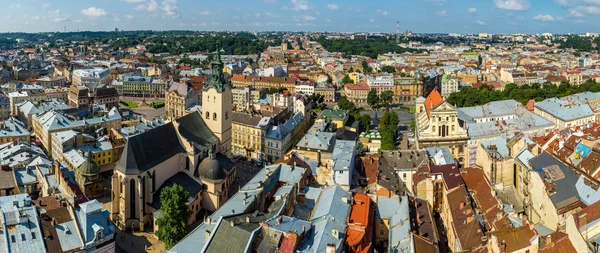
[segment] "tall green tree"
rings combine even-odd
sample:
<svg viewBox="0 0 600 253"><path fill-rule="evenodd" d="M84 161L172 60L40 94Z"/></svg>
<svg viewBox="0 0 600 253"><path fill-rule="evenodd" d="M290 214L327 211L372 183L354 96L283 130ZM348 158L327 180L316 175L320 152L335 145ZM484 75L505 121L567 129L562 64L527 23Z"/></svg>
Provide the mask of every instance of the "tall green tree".
<svg viewBox="0 0 600 253"><path fill-rule="evenodd" d="M393 66L387 65L382 67L381 66L381 70L384 72L390 73L394 73L396 72L396 68Z"/></svg>
<svg viewBox="0 0 600 253"><path fill-rule="evenodd" d="M397 128L399 121L397 112L392 111L387 111L380 120L380 133L382 138L381 143L380 150L395 150L396 148L395 143Z"/></svg>
<svg viewBox="0 0 600 253"><path fill-rule="evenodd" d="M343 78L342 80L342 84L354 84L354 82L347 73Z"/></svg>
<svg viewBox="0 0 600 253"><path fill-rule="evenodd" d="M371 89L368 94L367 97L367 104L374 108L377 107L377 106L379 102L379 98L375 89Z"/></svg>
<svg viewBox="0 0 600 253"><path fill-rule="evenodd" d="M186 204L190 194L184 190L180 185L175 184L174 186L163 188L160 194L161 206L160 211L161 215L157 220L158 230L156 233L160 241L164 242L166 248L170 248L185 236L187 231L187 223L192 213L188 208Z"/></svg>
<svg viewBox="0 0 600 253"><path fill-rule="evenodd" d="M393 102L393 98L394 94L393 91L389 90L385 91L383 91L380 96L381 96L380 100L385 104L386 108L386 110L389 110L389 105Z"/></svg>

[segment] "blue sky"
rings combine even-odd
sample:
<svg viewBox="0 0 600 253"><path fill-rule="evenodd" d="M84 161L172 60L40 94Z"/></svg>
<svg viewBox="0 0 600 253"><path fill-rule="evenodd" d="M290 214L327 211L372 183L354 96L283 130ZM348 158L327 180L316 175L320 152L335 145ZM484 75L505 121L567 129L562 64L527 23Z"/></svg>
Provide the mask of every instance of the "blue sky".
<svg viewBox="0 0 600 253"><path fill-rule="evenodd" d="M63 31L65 25L68 31L79 30L112 30L116 27L127 30L151 29L160 30L244 30L329 31L346 31L391 32L395 31L396 21L400 22L400 31L410 30L414 32L499 33L579 33L600 31L596 25L600 20L600 0L213 0L209 1L205 0L0 0L0 32L15 31L37 32L42 31Z"/></svg>

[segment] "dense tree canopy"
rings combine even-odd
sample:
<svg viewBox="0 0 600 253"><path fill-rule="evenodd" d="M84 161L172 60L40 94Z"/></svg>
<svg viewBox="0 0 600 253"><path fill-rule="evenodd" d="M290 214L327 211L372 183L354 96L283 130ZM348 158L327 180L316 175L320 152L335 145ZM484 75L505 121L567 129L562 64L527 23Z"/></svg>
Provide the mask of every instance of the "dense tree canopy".
<svg viewBox="0 0 600 253"><path fill-rule="evenodd" d="M488 86L482 86L478 89L472 88L464 88L457 92L453 93L447 98L447 102L458 107L467 107L485 104L489 102L511 99L518 101L525 105L530 99L534 99L539 102L547 98L558 97L562 97L586 91L595 92L600 92L600 85L593 80L589 80L578 86L571 86L568 82L564 82L557 86L550 83L519 86L511 83L506 85L504 91L497 91Z"/></svg>
<svg viewBox="0 0 600 253"><path fill-rule="evenodd" d="M402 53L416 50L401 47L396 44L394 39L379 38L364 40L338 39L328 39L325 37L320 37L317 41L327 50L331 52L342 52L347 57L354 55L366 56L371 58L376 59L379 54L389 53L391 52ZM417 50L419 52L423 51Z"/></svg>
<svg viewBox="0 0 600 253"><path fill-rule="evenodd" d="M380 120L380 125L379 125L381 137L381 145L380 150L397 150L395 143L396 136L398 124L399 123L398 114L394 111L387 111Z"/></svg>
<svg viewBox="0 0 600 253"><path fill-rule="evenodd" d="M371 89L368 94L367 97L367 104L371 106L372 107L377 107L379 102L379 97L375 89Z"/></svg>
<svg viewBox="0 0 600 253"><path fill-rule="evenodd" d="M382 66L381 69L383 72L391 73L395 73L396 71L395 67L394 66L386 65L387 66Z"/></svg>
<svg viewBox="0 0 600 253"><path fill-rule="evenodd" d="M187 234L187 223L191 213L186 204L190 194L184 190L180 185L176 184L172 186L163 188L160 194L161 205L160 212L160 216L157 220L158 230L156 234L161 241L165 243L165 248L170 248Z"/></svg>

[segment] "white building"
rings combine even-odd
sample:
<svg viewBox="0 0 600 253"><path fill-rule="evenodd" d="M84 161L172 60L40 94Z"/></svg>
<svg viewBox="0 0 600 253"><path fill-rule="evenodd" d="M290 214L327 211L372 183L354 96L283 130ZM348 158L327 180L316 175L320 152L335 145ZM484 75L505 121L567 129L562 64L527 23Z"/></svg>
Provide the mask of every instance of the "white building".
<svg viewBox="0 0 600 253"><path fill-rule="evenodd" d="M287 75L286 73L287 71L280 65L274 65L274 66L267 68L262 71L261 76L272 77L283 77Z"/></svg>
<svg viewBox="0 0 600 253"><path fill-rule="evenodd" d="M448 98L449 95L453 93L458 91L460 82L460 78L452 77L448 77L445 73L442 78L441 86L441 94L444 99Z"/></svg>
<svg viewBox="0 0 600 253"><path fill-rule="evenodd" d="M592 66L593 62L592 58L587 56L585 56L579 59L579 67L585 68L590 67Z"/></svg>
<svg viewBox="0 0 600 253"><path fill-rule="evenodd" d="M310 95L314 94L315 88L315 84L311 82L300 82L296 84L296 92L305 94Z"/></svg>
<svg viewBox="0 0 600 253"><path fill-rule="evenodd" d="M98 68L91 69L77 69L73 71L72 80L73 85L78 86L83 86L90 87L89 84L96 84L98 83L109 84L110 78L110 72L108 69Z"/></svg>
<svg viewBox="0 0 600 253"><path fill-rule="evenodd" d="M385 91L393 91L394 85L394 81L392 76L390 75L386 75L384 76L380 76L374 77L368 76L367 78L368 84L370 89L375 89L378 95Z"/></svg>

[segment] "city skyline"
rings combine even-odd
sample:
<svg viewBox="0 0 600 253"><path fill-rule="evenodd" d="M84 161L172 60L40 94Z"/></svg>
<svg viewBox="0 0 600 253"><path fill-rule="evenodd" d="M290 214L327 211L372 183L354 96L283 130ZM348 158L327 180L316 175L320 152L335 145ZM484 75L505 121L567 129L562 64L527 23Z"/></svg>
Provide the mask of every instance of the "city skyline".
<svg viewBox="0 0 600 253"><path fill-rule="evenodd" d="M88 1L20 0L4 6L5 14L0 17L1 24L0 32L37 32L68 31L104 31L116 28L127 30L214 30L295 31L366 32L396 32L396 21L400 22L400 32L408 30L418 33L477 33L481 32L494 33L576 33L595 32L597 28L593 25L600 19L600 0L486 0L480 1L456 0L404 0L391 2L382 0L371 2L352 0L345 1L333 0L318 1L314 0L253 0L249 1L231 0L229 5L225 6L213 1L173 0L106 0Z"/></svg>

